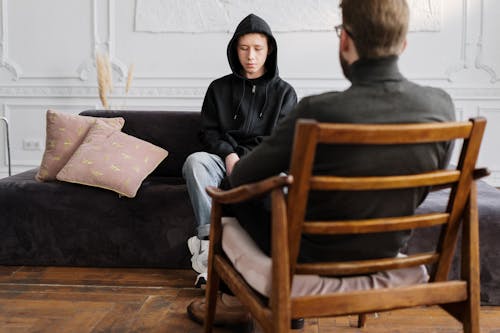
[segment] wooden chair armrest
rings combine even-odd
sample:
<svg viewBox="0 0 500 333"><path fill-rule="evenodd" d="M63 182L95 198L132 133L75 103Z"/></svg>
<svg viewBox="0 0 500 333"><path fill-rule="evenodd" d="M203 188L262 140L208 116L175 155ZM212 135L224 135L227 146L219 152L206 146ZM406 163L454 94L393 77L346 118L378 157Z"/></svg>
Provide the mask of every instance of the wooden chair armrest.
<svg viewBox="0 0 500 333"><path fill-rule="evenodd" d="M483 168L478 168L474 169L473 174L473 179L476 180L477 180L490 175L490 173L491 173L489 169L485 167L481 167ZM451 184L447 184L443 185L433 186L430 191L433 192L449 188L451 187Z"/></svg>
<svg viewBox="0 0 500 333"><path fill-rule="evenodd" d="M276 188L290 185L293 181L293 177L290 174L285 176L273 176L257 182L242 185L238 187L225 191L218 188L209 186L206 190L207 192L213 200L223 204L235 203L245 201L249 199L254 198L269 192Z"/></svg>

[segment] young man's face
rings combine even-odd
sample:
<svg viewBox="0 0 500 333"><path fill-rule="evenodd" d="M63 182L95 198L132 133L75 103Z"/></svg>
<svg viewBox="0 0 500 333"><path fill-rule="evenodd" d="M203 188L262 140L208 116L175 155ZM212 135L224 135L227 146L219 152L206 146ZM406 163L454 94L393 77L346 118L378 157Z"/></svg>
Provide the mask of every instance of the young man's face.
<svg viewBox="0 0 500 333"><path fill-rule="evenodd" d="M243 69L243 75L251 80L259 77L265 73L265 69L264 65L267 58L268 52L267 36L260 33L250 33L241 36L238 41L237 48L238 57Z"/></svg>

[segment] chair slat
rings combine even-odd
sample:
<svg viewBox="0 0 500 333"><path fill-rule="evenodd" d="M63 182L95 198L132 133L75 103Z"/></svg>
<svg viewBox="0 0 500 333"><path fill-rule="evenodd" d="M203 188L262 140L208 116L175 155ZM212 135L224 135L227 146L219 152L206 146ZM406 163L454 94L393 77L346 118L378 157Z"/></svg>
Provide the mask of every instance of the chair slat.
<svg viewBox="0 0 500 333"><path fill-rule="evenodd" d="M459 302L467 299L467 283L464 281L451 281L447 282L431 283L406 287L372 290L358 292L311 296L307 296L292 298L292 317L316 317L335 316L382 311L386 311L400 308L417 306Z"/></svg>
<svg viewBox="0 0 500 333"><path fill-rule="evenodd" d="M460 176L460 171L456 170L443 170L413 175L369 177L349 177L327 176L315 176L311 177L310 186L312 190L320 190L324 191L331 190L356 191L361 190L381 190L409 188L440 185L453 183L458 181Z"/></svg>
<svg viewBox="0 0 500 333"><path fill-rule="evenodd" d="M438 123L416 124L379 125L375 124L371 125L363 125L362 129L358 124L319 124L318 142L322 143L339 144L367 144L371 145L388 144L411 144L447 141L468 137L473 125L469 122L463 122L461 123ZM435 129L435 131L429 132L430 129Z"/></svg>
<svg viewBox="0 0 500 333"><path fill-rule="evenodd" d="M361 220L335 221L304 221L302 232L308 234L354 234L395 231L421 228L444 224L448 221L449 213L433 213L431 214L425 214L401 217L382 218Z"/></svg>
<svg viewBox="0 0 500 333"><path fill-rule="evenodd" d="M434 279L436 281L442 281L446 280L451 269L451 265L458 238L458 234L460 227L460 223L470 192L476 162L479 154L482 138L484 134L486 123L486 118L474 118L472 121L474 126L469 139L465 141L458 162L458 166L463 172L460 180L456 187L452 189L447 209L450 214L450 221L445 229L442 230L439 240L439 251L442 255L436 269Z"/></svg>
<svg viewBox="0 0 500 333"><path fill-rule="evenodd" d="M431 264L437 262L440 254L433 252L428 253L424 253L411 255L407 257L389 258L354 261L341 262L313 263L305 263L297 264L296 269L296 274L313 274L327 276L361 275L381 271L416 266L424 264Z"/></svg>

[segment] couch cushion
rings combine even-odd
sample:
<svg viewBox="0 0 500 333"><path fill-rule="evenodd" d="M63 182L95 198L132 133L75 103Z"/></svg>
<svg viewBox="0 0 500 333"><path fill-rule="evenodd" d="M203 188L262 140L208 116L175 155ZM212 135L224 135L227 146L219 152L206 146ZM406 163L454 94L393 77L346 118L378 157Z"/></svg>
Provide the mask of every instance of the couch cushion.
<svg viewBox="0 0 500 333"><path fill-rule="evenodd" d="M198 133L200 129L200 112L148 111L142 111L124 110L110 111L88 110L81 113L82 115L98 117L122 117L126 120L122 132L144 140L169 151L169 155L155 170L152 174L157 176L178 177L182 177L182 166L185 160L191 153L203 150L198 138Z"/></svg>
<svg viewBox="0 0 500 333"><path fill-rule="evenodd" d="M82 142L91 126L96 122L96 118L57 112L49 109L46 114L46 145L39 171L35 178L40 181L52 181L56 180L56 175L67 162ZM104 119L105 122L114 128L121 129L124 124L124 118L116 117L118 118Z"/></svg>
<svg viewBox="0 0 500 333"><path fill-rule="evenodd" d="M57 175L58 180L108 189L130 198L134 198L142 182L158 165L169 153L165 150L145 141L119 131L99 119L90 129L82 144L78 148L68 162Z"/></svg>
<svg viewBox="0 0 500 333"><path fill-rule="evenodd" d="M0 265L31 265L44 266L49 265L111 267L145 267L190 268L190 255L185 241L195 233L195 221L185 184L181 177L149 177L144 180L134 199L121 198L113 192L101 189L64 182L39 182L34 179L37 168L0 180L0 205L2 212L0 219Z"/></svg>
<svg viewBox="0 0 500 333"><path fill-rule="evenodd" d="M500 276L500 246L498 241L500 238L500 191L494 187L483 181L477 181L478 196L477 200L479 217L480 259L481 303L484 305L500 305L500 290L499 286ZM415 229L410 239L406 250L409 254L419 252L434 251L436 243L440 234L440 225L432 228ZM441 190L430 193L416 212L423 214L435 212L443 212L446 208L449 194L449 190ZM460 236L453 261L450 274L450 278L457 278L460 274L460 250L461 238Z"/></svg>

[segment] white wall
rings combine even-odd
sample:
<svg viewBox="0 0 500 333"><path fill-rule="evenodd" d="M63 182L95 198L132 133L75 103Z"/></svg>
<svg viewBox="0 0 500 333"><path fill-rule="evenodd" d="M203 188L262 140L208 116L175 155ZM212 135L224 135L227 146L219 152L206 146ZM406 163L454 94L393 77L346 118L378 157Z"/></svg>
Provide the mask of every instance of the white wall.
<svg viewBox="0 0 500 333"><path fill-rule="evenodd" d="M156 22L157 29L165 16L177 20L174 27L196 24L195 14L202 20L215 21L212 11L228 5L233 12L224 7L229 25L234 28L238 20L234 10L244 5L268 20L272 27L279 27L276 37L279 47L279 64L281 76L295 87L300 96L347 87L337 60L337 37L332 30L318 29L316 23L322 20L323 26L332 27L340 20L337 12L315 11L310 8L317 5L337 4L335 0L248 0L0 0L0 115L6 116L10 122L13 169L18 172L37 166L41 159L45 137L45 111L49 108L72 113L99 107L93 54L97 50L111 53L115 86L111 100L112 107L133 109L199 110L207 86L211 80L229 72L225 52L231 33L222 31L181 33L144 31L144 22ZM499 24L500 0L409 0L415 9L407 50L401 60L401 70L407 77L420 83L444 88L453 96L459 120L479 115L488 117L488 126L478 165L489 167L494 173L486 181L500 187L500 154L495 153L496 141L500 140L500 61ZM124 94L124 78L131 63L136 65L134 79L128 98ZM2 143L0 151L0 177L7 175L6 153ZM170 2L174 4L157 11L145 11L141 6L160 6ZM295 17L301 12L301 20L284 20L283 17ZM35 150L23 149L23 143L35 146ZM4 142L3 126L0 130L0 143ZM136 9L144 15L136 20ZM191 9L194 5L201 9L195 13ZM158 30L173 29L167 25ZM288 4L286 8L279 9L282 3Z"/></svg>

